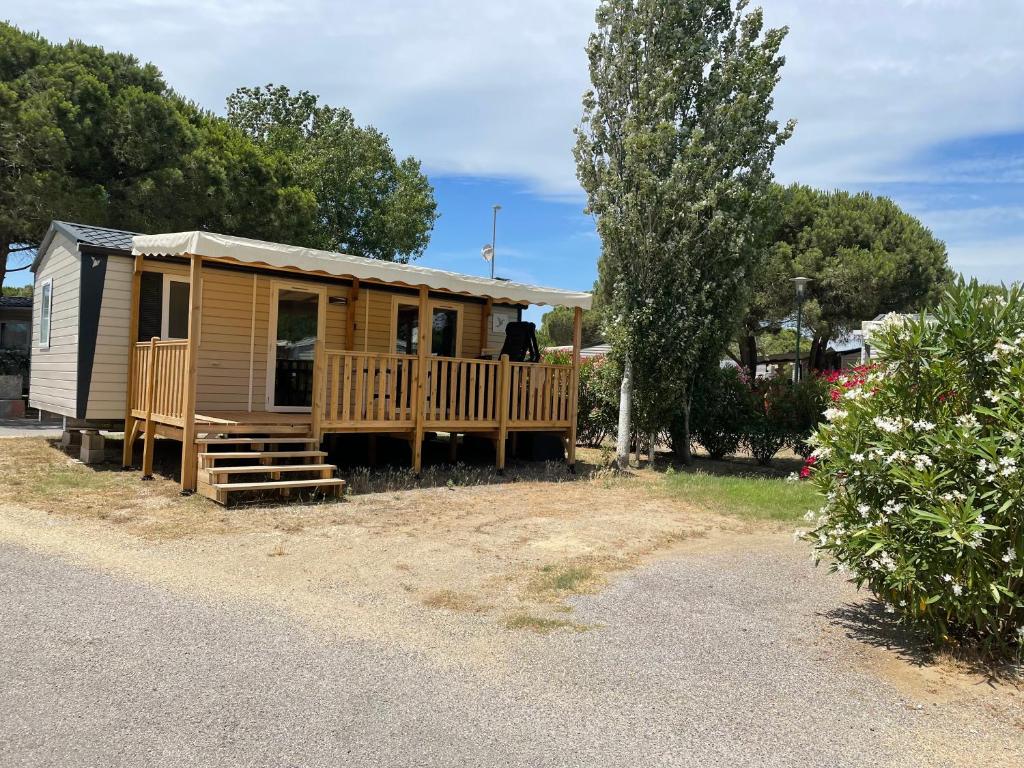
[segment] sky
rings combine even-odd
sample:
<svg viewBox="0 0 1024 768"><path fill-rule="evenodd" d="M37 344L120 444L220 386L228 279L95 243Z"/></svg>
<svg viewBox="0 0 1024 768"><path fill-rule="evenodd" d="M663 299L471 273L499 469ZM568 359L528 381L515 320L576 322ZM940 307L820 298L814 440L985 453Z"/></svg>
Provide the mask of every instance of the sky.
<svg viewBox="0 0 1024 768"><path fill-rule="evenodd" d="M359 0L88 0L0 0L0 18L59 42L70 37L131 53L160 67L171 87L221 114L226 96L238 86L277 83L318 93L325 102L350 107L358 121L386 132L397 154L419 157L434 186L441 215L421 264L470 273L488 274L479 249L491 239L492 205L499 203L496 274L511 279L571 289L590 289L601 247L575 175L571 149L588 76L584 47L592 28L596 0L516 0L510 3L482 3L477 0ZM946 242L954 269L991 282L1024 279L1024 0L757 0L771 25L790 27L783 49L787 61L776 95L775 114L799 121L794 136L776 157L777 180L889 195Z"/></svg>

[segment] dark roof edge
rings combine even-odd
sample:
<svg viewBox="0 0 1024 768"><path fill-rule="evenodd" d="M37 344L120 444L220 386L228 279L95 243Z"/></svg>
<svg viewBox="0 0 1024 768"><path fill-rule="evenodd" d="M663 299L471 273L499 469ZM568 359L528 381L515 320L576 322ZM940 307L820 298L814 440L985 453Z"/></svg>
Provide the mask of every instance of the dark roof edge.
<svg viewBox="0 0 1024 768"><path fill-rule="evenodd" d="M50 225L40 244L30 269L32 273L36 272L43 257L50 246L55 235L59 232L67 237L78 245L80 251L103 255L131 255L130 250L125 250L99 246L83 242L80 238L80 234L67 223L59 220L52 220Z"/></svg>

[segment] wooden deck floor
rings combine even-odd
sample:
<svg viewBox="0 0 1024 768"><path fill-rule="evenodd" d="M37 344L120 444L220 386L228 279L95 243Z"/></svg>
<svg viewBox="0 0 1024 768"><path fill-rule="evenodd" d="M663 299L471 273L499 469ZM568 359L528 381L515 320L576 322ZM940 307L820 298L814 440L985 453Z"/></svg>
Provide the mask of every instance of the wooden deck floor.
<svg viewBox="0 0 1024 768"><path fill-rule="evenodd" d="M259 411L207 411L196 414L196 424L236 426L257 424L262 425L298 425L310 426L312 416L308 413L290 413Z"/></svg>

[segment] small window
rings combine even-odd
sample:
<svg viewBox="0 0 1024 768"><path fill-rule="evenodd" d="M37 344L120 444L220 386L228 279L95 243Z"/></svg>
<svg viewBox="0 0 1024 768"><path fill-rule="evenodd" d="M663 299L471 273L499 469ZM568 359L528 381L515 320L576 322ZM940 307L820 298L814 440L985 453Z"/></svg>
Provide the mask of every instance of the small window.
<svg viewBox="0 0 1024 768"><path fill-rule="evenodd" d="M39 344L41 348L49 348L50 344L50 337L52 313L52 279L44 282L41 287L40 306L41 306L40 319L40 323Z"/></svg>
<svg viewBox="0 0 1024 768"><path fill-rule="evenodd" d="M433 308L432 354L445 357L456 357L458 352L457 346L458 336L458 324L459 314L457 310L452 308Z"/></svg>
<svg viewBox="0 0 1024 768"><path fill-rule="evenodd" d="M172 279L168 277L165 281L165 291L166 299L163 303L163 311L161 337L167 339L188 339L189 325L190 293L188 282Z"/></svg>
<svg viewBox="0 0 1024 768"><path fill-rule="evenodd" d="M419 310L417 305L399 304L397 310L396 345L395 350L396 354L418 354L418 348L419 330L418 326L419 318Z"/></svg>

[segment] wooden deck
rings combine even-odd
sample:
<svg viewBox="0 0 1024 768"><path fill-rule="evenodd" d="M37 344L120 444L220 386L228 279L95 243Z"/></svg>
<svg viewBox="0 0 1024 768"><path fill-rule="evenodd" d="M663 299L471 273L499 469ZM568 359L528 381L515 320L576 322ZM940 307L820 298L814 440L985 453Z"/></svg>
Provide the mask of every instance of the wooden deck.
<svg viewBox="0 0 1024 768"><path fill-rule="evenodd" d="M194 447L183 453L183 461L199 461L199 446L206 437L285 436L306 437L318 444L326 433L367 433L403 437L412 443L414 468L419 472L420 448L425 433L477 434L495 440L498 468L504 468L506 437L513 432L542 431L560 434L566 442L570 463L573 459L577 374L571 365L512 363L506 358L491 360L405 355L325 349L320 341L315 348L313 403L309 413L291 412L198 410L188 419L187 398L187 341L154 341L135 344L131 374L130 424L126 425L126 463L130 462L130 447L139 433L146 438L142 470L151 473L152 437L159 436L179 440Z"/></svg>

